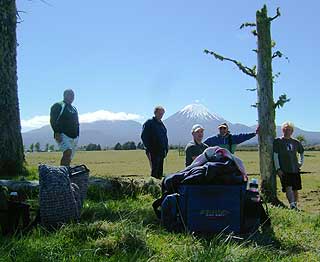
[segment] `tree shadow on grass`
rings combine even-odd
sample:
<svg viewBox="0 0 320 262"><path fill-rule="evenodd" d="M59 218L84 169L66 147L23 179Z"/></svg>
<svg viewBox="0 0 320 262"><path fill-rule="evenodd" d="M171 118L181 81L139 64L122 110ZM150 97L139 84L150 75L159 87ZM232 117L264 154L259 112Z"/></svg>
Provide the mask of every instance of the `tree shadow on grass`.
<svg viewBox="0 0 320 262"><path fill-rule="evenodd" d="M141 223L146 226L154 226L159 225L159 221L156 216L152 208L151 203L147 206L139 206L139 203L134 205L130 205L135 198L124 198L120 199L115 199L121 203L119 206L115 206L111 203L109 206L108 200L104 202L90 202L89 204L84 206L81 217L81 222L92 223L98 221L118 222L123 220L127 220L136 223ZM111 201L109 198L109 202Z"/></svg>
<svg viewBox="0 0 320 262"><path fill-rule="evenodd" d="M288 254L299 254L308 251L308 250L301 245L297 244L293 244L289 245L282 242L277 238L275 233L272 227L264 227L266 228L261 228L255 232L254 233L243 236L242 244L253 244L257 246L273 250L280 250L287 253Z"/></svg>

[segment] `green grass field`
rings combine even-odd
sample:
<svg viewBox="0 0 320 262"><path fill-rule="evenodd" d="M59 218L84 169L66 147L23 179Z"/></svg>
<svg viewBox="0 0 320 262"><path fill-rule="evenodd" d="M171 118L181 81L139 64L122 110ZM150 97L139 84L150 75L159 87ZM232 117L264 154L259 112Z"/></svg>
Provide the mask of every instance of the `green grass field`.
<svg viewBox="0 0 320 262"><path fill-rule="evenodd" d="M19 234L13 237L0 237L0 261L153 261L244 261L284 261L288 262L313 261L320 261L320 217L319 213L320 171L320 152L306 152L306 161L303 171L311 172L303 176L303 189L301 193L301 208L306 211L300 212L278 207L269 206L272 223L272 229L238 239L228 235L219 234L205 239L189 234L177 234L166 232L160 225L153 212L151 205L154 200L153 196L149 194L140 194L133 196L116 197L108 194L96 194L90 190L82 212L81 223L66 225L54 232L49 232L43 228L39 227L24 235ZM73 164L85 163L91 170L91 174L95 176L109 176L144 177L149 179L149 169L147 159L142 151L108 151L104 152L78 152ZM26 156L30 168L34 168L40 162L55 165L59 163L60 153L31 153ZM243 159L249 173L254 177L258 174L257 152L239 152L238 156ZM171 151L165 166L165 173L174 172L183 168L184 158L178 156L177 151ZM284 199L283 193L279 193L280 198Z"/></svg>
<svg viewBox="0 0 320 262"><path fill-rule="evenodd" d="M149 163L145 155L144 151L140 150L126 151L110 151L103 151L89 152L81 151L77 152L72 164L86 164L91 171L91 176L106 177L114 177L149 178L150 174L150 170ZM310 172L302 175L303 190L301 192L301 209L314 213L319 213L320 209L320 151L307 151L305 154L305 163L301 171ZM44 163L54 165L58 165L62 154L56 151L51 153L30 153L26 154L26 160L30 167L35 168L40 163ZM258 152L254 151L242 151L236 153L243 161L250 177L257 177L259 180L259 163ZM167 174L173 173L183 169L185 160L184 156L180 156L176 150L171 150L169 153L164 165L164 173ZM285 195L279 191L279 198L285 202ZM278 188L280 188L280 181L278 181Z"/></svg>

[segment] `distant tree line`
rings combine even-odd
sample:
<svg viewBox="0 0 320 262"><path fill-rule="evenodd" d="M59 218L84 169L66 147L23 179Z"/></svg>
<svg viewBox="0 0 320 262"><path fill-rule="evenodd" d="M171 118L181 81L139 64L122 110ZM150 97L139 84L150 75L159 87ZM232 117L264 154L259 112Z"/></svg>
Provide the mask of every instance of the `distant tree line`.
<svg viewBox="0 0 320 262"><path fill-rule="evenodd" d="M38 142L30 144L29 148L27 149L24 145L24 151L33 152L50 152L55 151L55 146L53 145L51 145L47 143L45 146L44 150L41 150L41 147L40 142Z"/></svg>
<svg viewBox="0 0 320 262"><path fill-rule="evenodd" d="M85 147L85 151L101 151L101 145L99 144L95 144L91 143L86 146Z"/></svg>
<svg viewBox="0 0 320 262"><path fill-rule="evenodd" d="M129 141L127 142L123 143L125 144L120 144L119 142L115 145L113 149L116 150L129 150L144 149L144 147L142 143L140 142L136 145L134 141Z"/></svg>

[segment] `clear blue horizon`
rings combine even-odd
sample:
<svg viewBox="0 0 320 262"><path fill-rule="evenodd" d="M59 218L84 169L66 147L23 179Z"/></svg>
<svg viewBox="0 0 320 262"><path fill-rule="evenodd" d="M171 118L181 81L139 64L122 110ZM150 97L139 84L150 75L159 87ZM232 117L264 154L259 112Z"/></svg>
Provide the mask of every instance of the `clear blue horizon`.
<svg viewBox="0 0 320 262"><path fill-rule="evenodd" d="M273 65L274 73L282 72L274 85L274 98L286 93L291 100L284 108L277 110L276 123L278 125L287 120L294 122L296 126L308 131L320 131L319 112L317 105L320 95L320 89L316 87L319 80L319 34L317 14L320 6L318 1L299 2L283 1L252 1L248 0L231 2L211 1L165 1L158 2L145 0L108 2L104 1L82 2L72 0L68 1L32 1L18 0L17 6L23 21L17 25L18 49L18 86L21 118L23 128L38 127L47 122L50 106L62 98L63 89L72 88L76 95L74 105L87 121L98 119L134 119L141 122L150 117L155 106L160 104L166 108L165 118L196 101L207 107L211 113L216 113L232 123L241 123L249 126L257 124L257 111L249 105L256 103L256 93L245 90L256 86L255 80L239 71L232 63L218 61L202 52L205 48L238 60L251 67L256 64L256 54L251 50L256 48L256 40L249 29L240 30L239 26L244 22L254 22L256 10L267 4L269 16L275 16L276 8L280 7L281 16L272 22L272 37L277 43L275 50L279 50L289 57L289 62L284 59L275 59Z"/></svg>

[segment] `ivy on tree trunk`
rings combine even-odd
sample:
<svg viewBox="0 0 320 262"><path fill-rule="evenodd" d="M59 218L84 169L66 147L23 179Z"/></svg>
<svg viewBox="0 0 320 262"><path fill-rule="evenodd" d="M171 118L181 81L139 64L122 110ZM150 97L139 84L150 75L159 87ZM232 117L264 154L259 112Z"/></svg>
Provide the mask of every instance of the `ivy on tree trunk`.
<svg viewBox="0 0 320 262"><path fill-rule="evenodd" d="M21 174L23 166L24 158L23 146L21 132L17 86L17 75L16 50L17 46L16 33L17 13L15 0L0 0L0 131L0 175L16 175Z"/></svg>
<svg viewBox="0 0 320 262"><path fill-rule="evenodd" d="M259 124L259 152L261 181L261 187L263 194L267 197L269 201L274 202L277 200L276 184L276 179L273 161L273 142L276 135L275 118L275 106L273 96L272 58L272 52L270 26L271 19L267 16L267 9L265 5L262 9L257 11L256 16L257 42L258 46L257 53L257 93L258 99L257 104Z"/></svg>

